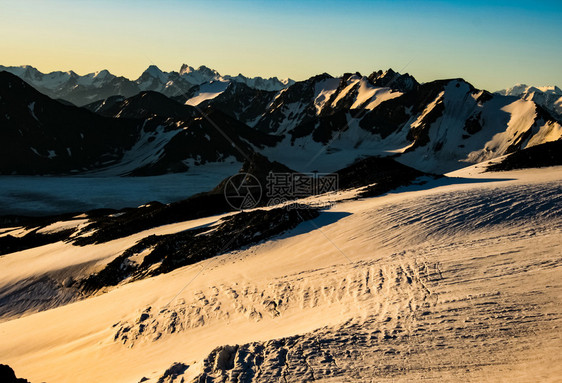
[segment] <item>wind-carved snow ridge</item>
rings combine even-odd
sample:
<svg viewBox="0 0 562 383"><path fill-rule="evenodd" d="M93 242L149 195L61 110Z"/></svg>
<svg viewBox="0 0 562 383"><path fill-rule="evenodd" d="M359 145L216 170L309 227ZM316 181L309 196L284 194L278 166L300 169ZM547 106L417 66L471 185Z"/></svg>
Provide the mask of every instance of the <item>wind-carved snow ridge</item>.
<svg viewBox="0 0 562 383"><path fill-rule="evenodd" d="M399 296L417 295L423 302L429 293L422 280L426 265L409 264L405 265L380 267L374 262L353 265L346 273L341 274L331 270L321 270L298 276L294 275L269 282L264 291L249 283L212 286L203 291L196 291L189 301L182 299L172 305L155 312L152 307L146 308L135 322L115 324L114 341L133 347L139 342L156 342L172 334L208 325L239 319L257 322L282 316L287 312L327 309L336 305L356 308L355 312L349 312L346 321L354 314L357 318L368 316L380 317L395 303L400 301ZM394 308L398 312L403 308ZM383 313L379 311L384 307Z"/></svg>
<svg viewBox="0 0 562 383"><path fill-rule="evenodd" d="M479 381L508 375L515 381L525 381L536 373L549 374L550 362L540 363L532 373L526 370L519 358L535 358L538 351L548 360L556 359L545 350L561 340L560 333L552 338L552 331L562 323L562 311L547 304L553 297L537 290L537 283L553 283L562 268L562 258L551 254L562 246L555 238L562 229L562 212L560 208L549 209L560 204L560 197L551 198L562 190L558 180L547 187L550 191L528 212L520 205L529 205L536 194L522 185L503 188L495 203L485 199L474 206L474 193L485 192L491 200L499 190L458 190L450 195L434 195L436 204L424 205L421 211L415 209L418 199L413 197L407 205L393 206L384 204L368 214L383 227L396 220L392 230L408 226L407 232L418 232L419 238L396 238L396 247L405 241L423 244L388 255L384 260L359 261L332 268L312 270L272 281L260 288L251 283L231 283L195 291L190 299L185 296L159 312L153 307L147 308L133 321L115 324L113 340L130 348L142 347L167 340L177 335L226 322L279 323L296 311L302 312L303 318L315 318L319 311L330 319L322 322L324 326L301 334L245 343L230 343L218 347L179 376L189 382L233 380L254 382L275 380L296 382L319 379L365 380L377 375L381 381L410 381L414 379L437 379L441 381L457 381L459 374ZM525 282L517 278L535 281L531 290L524 288ZM465 222L472 222L473 235L467 235ZM487 206L490 210L479 221L479 210ZM542 243L541 249L532 248L532 244ZM453 196L451 205L441 203ZM429 232L417 231L428 226ZM431 218L436 207L439 213Z"/></svg>

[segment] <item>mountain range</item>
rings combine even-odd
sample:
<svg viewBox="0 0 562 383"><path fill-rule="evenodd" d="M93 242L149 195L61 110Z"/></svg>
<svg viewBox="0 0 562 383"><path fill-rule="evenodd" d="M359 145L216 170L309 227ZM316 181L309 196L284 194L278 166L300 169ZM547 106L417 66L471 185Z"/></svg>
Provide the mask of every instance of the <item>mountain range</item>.
<svg viewBox="0 0 562 383"><path fill-rule="evenodd" d="M1 146L0 171L4 174L59 174L93 172L116 175L152 175L189 171L213 163L241 164L255 152L300 172L330 172L351 164L357 159L373 156L392 156L404 164L426 172L441 173L547 142L562 138L562 124L557 117L534 100L496 94L477 89L462 79L438 80L421 84L408 74L400 74L390 69L364 76L359 73L349 73L339 77L323 74L293 84L276 91L257 89L242 82L224 79L208 81L192 87L183 94L169 97L147 85L143 91L130 97L115 95L80 108L53 100L9 72L0 72L0 138ZM212 73L200 69L195 71L185 65L180 72L182 81ZM163 82L167 77L152 66L142 76Z"/></svg>
<svg viewBox="0 0 562 383"><path fill-rule="evenodd" d="M495 93L502 95L518 97L526 100L533 101L542 106L558 117L559 119L562 118L562 91L559 87L555 86L536 87L523 84L518 84L511 88L502 90Z"/></svg>
<svg viewBox="0 0 562 383"><path fill-rule="evenodd" d="M31 83L7 71L0 71L0 324L0 382L170 382L272 382L351 381L458 381L557 381L561 375L562 279L562 121L527 85L501 94L478 89L460 78L419 83L414 77L390 70L332 76L325 73L271 91L222 77L200 82L180 94L167 94L159 85L165 80L154 67L142 82L146 87L131 95L112 94L82 106L50 97ZM338 186L317 194L306 187L309 180L318 185L337 176ZM268 180L284 174L277 186L284 189L270 196ZM247 173L264 188L248 192ZM537 89L544 94L556 93L558 89ZM181 82L194 71L186 67ZM83 88L87 97L100 94Z"/></svg>
<svg viewBox="0 0 562 383"><path fill-rule="evenodd" d="M174 71L168 72L163 71L154 65L150 65L137 80L131 80L121 76L116 76L105 70L91 73L81 76L72 71L65 72L59 71L43 73L31 66L0 66L0 71L6 71L16 75L24 80L41 92L52 98L64 100L73 104L80 106L115 95L130 97L147 90L157 91L168 96L176 96L184 93L194 86L207 82L213 81L234 82L243 83L253 88L272 91L279 90L291 85L294 81L289 79L281 80L275 77L267 79L259 77L248 78L241 74L234 76L222 76L216 71L202 65L196 69L183 63L178 73Z"/></svg>

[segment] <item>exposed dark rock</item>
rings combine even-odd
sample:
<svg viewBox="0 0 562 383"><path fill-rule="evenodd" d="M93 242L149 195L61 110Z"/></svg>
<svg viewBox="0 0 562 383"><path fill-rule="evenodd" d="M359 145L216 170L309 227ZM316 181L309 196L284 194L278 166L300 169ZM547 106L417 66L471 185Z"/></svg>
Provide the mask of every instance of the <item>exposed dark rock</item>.
<svg viewBox="0 0 562 383"><path fill-rule="evenodd" d="M212 108L202 110L181 104L157 92L143 92L133 97L119 101L117 97L87 107L96 113L81 108L64 105L38 92L19 78L3 71L0 75L0 122L3 128L0 133L0 174L57 174L76 173L116 165L128 150L143 139L150 143L163 133L173 132L160 147L154 147L155 153L145 153L141 155L148 158L135 168L123 169L122 174L138 176L155 175L189 170L188 163L198 165L210 162L219 162L234 158L241 162L257 148L275 145L282 137L273 136L253 129L224 113Z"/></svg>
<svg viewBox="0 0 562 383"><path fill-rule="evenodd" d="M141 240L110 263L98 273L91 276L83 282L82 287L87 292L94 291L107 286L113 286L130 277L136 279L167 273L181 267L191 264L268 239L285 231L292 229L302 222L317 217L319 212L313 209L290 209L278 208L270 210L257 210L249 212L242 212L223 219L216 228L201 227L174 234L157 236L151 235ZM147 250L149 251L140 264L132 263L130 257Z"/></svg>
<svg viewBox="0 0 562 383"><path fill-rule="evenodd" d="M479 114L478 114L467 119L464 128L464 130L470 134L474 134L482 130L482 126L480 122L481 114L480 112Z"/></svg>
<svg viewBox="0 0 562 383"><path fill-rule="evenodd" d="M439 94L451 80L439 80L414 87L412 91L405 93L401 96L388 100L382 103L376 108L370 111L363 116L360 122L360 127L375 134L379 134L383 139L402 128L408 121L411 117L422 113L429 104L436 100ZM428 131L432 124L442 113L444 109L444 103L438 102L442 105L437 106L425 116L424 121L415 129L408 132L407 138L416 143L411 149L416 147L425 145L429 141L428 136Z"/></svg>
<svg viewBox="0 0 562 383"><path fill-rule="evenodd" d="M402 164L389 157L370 157L359 161L337 172L339 176L339 185L340 189L356 188L369 185L360 194L361 197L372 197L381 195L399 187L410 185L413 181L422 176L441 177L437 175L428 174Z"/></svg>
<svg viewBox="0 0 562 383"><path fill-rule="evenodd" d="M64 240L68 238L74 231L74 229L60 231L53 233L44 233L46 234L37 233L38 228L21 237L15 237L11 235L8 235L0 237L0 256L6 254L24 250Z"/></svg>
<svg viewBox="0 0 562 383"><path fill-rule="evenodd" d="M443 100L439 100L431 110L425 115L417 126L411 128L407 136L408 140L414 141L414 145L408 148L408 151L411 151L418 147L427 145L430 140L429 135L429 131L432 125L437 119L443 115L445 108Z"/></svg>
<svg viewBox="0 0 562 383"><path fill-rule="evenodd" d="M236 82L232 82L225 91L211 100L205 101L198 105L198 108L205 110L209 105L231 117L245 123L254 123L265 111L267 107L273 100L277 92L254 89L242 83ZM182 102L186 98L181 96ZM188 91L187 97L191 96ZM193 88L194 92L197 88Z"/></svg>
<svg viewBox="0 0 562 383"><path fill-rule="evenodd" d="M322 114L326 115L332 114L335 110L345 109L349 110L355 101L356 97L360 84L356 83L344 96L339 98L336 104L331 108L326 109ZM336 97L340 95L343 90L349 86L348 81L353 74L349 73L345 73L339 83L338 87L326 104L331 105L335 102ZM355 74L359 77L362 76L359 74Z"/></svg>
<svg viewBox="0 0 562 383"><path fill-rule="evenodd" d="M87 215L91 222L88 226L81 228L82 232L94 231L90 236L77 236L73 243L80 246L104 242L129 235L158 226L232 211L233 207L227 203L224 193L228 178L226 178L211 191L199 194L182 201L169 204L163 204L155 201L138 208L130 208L119 211L111 210L90 211ZM337 172L341 189L359 187L377 183L379 189L388 183L384 190L389 190L424 174L388 158L370 157ZM265 192L270 172L299 175L299 173L277 162L272 162L262 155L253 153L240 169L240 173L249 173L257 179ZM4 237L0 239L1 248L7 253L45 244L67 239L73 230L46 235L37 234L33 232L22 238ZM6 225L21 224L39 228L60 220L72 218L73 214L63 217L47 217L40 219L11 218ZM263 195L257 206L267 206L270 200ZM288 199L293 199L298 197L284 196Z"/></svg>
<svg viewBox="0 0 562 383"><path fill-rule="evenodd" d="M254 147L261 148L274 145L280 138L263 132L257 131L219 111L211 107L196 113L197 117L191 119L178 121L176 125L173 120L160 121L160 125L182 127L165 145L158 159L131 172L130 175L139 176L164 174L172 172L185 172L188 168L184 160L192 160L196 166L210 162L221 162L227 158L232 157L241 162L245 161L254 151Z"/></svg>
<svg viewBox="0 0 562 383"><path fill-rule="evenodd" d="M111 119L100 116L81 108L62 104L38 92L18 77L6 72L0 72L0 150L0 174L52 174L98 168L118 161L126 150L132 146L138 136L140 126L137 121Z"/></svg>
<svg viewBox="0 0 562 383"><path fill-rule="evenodd" d="M338 171L340 189L347 189L356 188L376 183L382 184L390 180L408 182L427 174L402 164L389 157L369 157L358 161L351 165Z"/></svg>
<svg viewBox="0 0 562 383"><path fill-rule="evenodd" d="M95 112L103 116L112 117L127 118L144 119L154 115L165 118L184 119L190 119L198 116L196 109L190 106L182 104L160 93L153 91L146 91L126 99L118 96L113 97L84 106L85 108Z"/></svg>
<svg viewBox="0 0 562 383"><path fill-rule="evenodd" d="M332 114L329 118L325 117L320 118L317 125L312 133L312 137L314 141L319 142L326 144L336 135L347 130L348 126L348 122L344 111L339 111Z"/></svg>
<svg viewBox="0 0 562 383"><path fill-rule="evenodd" d="M157 383L165 383L173 381L174 379L180 375L184 374L185 372L189 367L188 365L181 363L174 363L171 367L166 370L162 376L158 379Z"/></svg>
<svg viewBox="0 0 562 383"><path fill-rule="evenodd" d="M308 80L297 82L285 90L273 101L264 115L255 126L255 129L266 132L277 132L280 125L287 117L298 123L304 123L309 120L313 120L317 118L316 109L313 102L315 87L317 83L333 77L325 73L324 74L312 77ZM300 111L296 114L287 116L285 107L295 103L303 103L304 109ZM278 132L280 135L284 132Z"/></svg>
<svg viewBox="0 0 562 383"><path fill-rule="evenodd" d="M179 233L160 236L152 235L144 238L110 263L102 270L84 282L83 287L86 291L94 291L106 286L114 286L128 278L136 279L169 272L177 268L190 264L270 238L292 228L304 220L312 219L318 215L317 210L303 209L286 209L278 208L271 210L258 210L240 213L226 218L215 228L200 227ZM410 184L414 179L425 174L388 158L369 157L339 171L338 175L341 189L355 188L370 185L361 195L365 197L379 195L398 187ZM164 205L155 204L155 211L149 207L136 209L114 218L106 218L98 221L91 226L97 229L94 235L77 240L76 244L85 244L108 240L114 237L133 233L168 221L173 217L179 221L177 208L178 204ZM265 184L269 171L286 173L292 170L278 163L271 163L259 155L254 155L253 159L240 170L253 175ZM204 198L216 197L217 202L221 201L226 212L223 193L225 180L210 193L182 202L184 204L191 200L190 206L203 208ZM149 251L139 265L129 261L131 257L144 251ZM192 209L184 209L192 214Z"/></svg>
<svg viewBox="0 0 562 383"><path fill-rule="evenodd" d="M481 94L477 99L477 102L482 104L486 102L491 100L493 98L493 94L485 90L483 90Z"/></svg>
<svg viewBox="0 0 562 383"><path fill-rule="evenodd" d="M545 167L562 165L562 140L542 144L518 151L508 155L505 159L500 162L487 167L487 171L504 171L516 169Z"/></svg>
<svg viewBox="0 0 562 383"><path fill-rule="evenodd" d="M245 161L239 172L242 173L246 173L250 174L258 180L263 189L266 185L268 176L270 172L279 173L297 173L297 172L280 163L275 161L271 161L266 157L257 153L252 153L250 157ZM217 193L223 195L225 186L230 177L229 177L219 183L210 193ZM266 200L263 200L258 204L262 206L268 205Z"/></svg>
<svg viewBox="0 0 562 383"><path fill-rule="evenodd" d="M403 92L408 92L416 89L419 85L415 78L407 73L403 74L398 73L391 69L388 69L385 73L381 70L372 73L368 78L375 86L386 87Z"/></svg>
<svg viewBox="0 0 562 383"><path fill-rule="evenodd" d="M104 70L98 73L99 77L95 83L89 84L80 81L80 76L72 71L68 72L60 72L42 73L35 68L30 66L26 66L23 72L17 71L19 76L25 81L31 84L39 91L44 94L65 104L72 105L82 106L90 103L94 100L102 100L114 95L118 95L129 97L134 95L140 92L140 88L135 82L120 76L115 76ZM58 78L60 83L55 87L41 84L45 75L51 78ZM9 71L19 68L3 67ZM90 77L87 81L92 81Z"/></svg>
<svg viewBox="0 0 562 383"><path fill-rule="evenodd" d="M115 105L120 103L125 100L126 97L119 95L112 95L110 97L93 102L83 106L83 108L87 109L95 113L104 114L106 110L111 108Z"/></svg>
<svg viewBox="0 0 562 383"><path fill-rule="evenodd" d="M525 131L524 131L515 137L514 138L511 144L506 150L506 154L513 153L519 151L524 143L535 133L539 126L548 121L553 121L554 119L551 114L547 110L540 106L536 104L536 114L534 120L534 124Z"/></svg>
<svg viewBox="0 0 562 383"><path fill-rule="evenodd" d="M101 243L126 236L161 225L189 220L222 213L229 211L232 209L225 200L224 195L217 193L202 193L184 200L166 205L159 203L151 203L146 206L132 209L123 209L119 215L105 216L93 219L91 224L84 228L83 231L96 230L91 236L78 238L73 244L80 246L97 243Z"/></svg>
<svg viewBox="0 0 562 383"><path fill-rule="evenodd" d="M2 364L0 364L0 382L5 383L29 383L29 381L25 379L21 378L17 378L13 370L10 366Z"/></svg>
<svg viewBox="0 0 562 383"><path fill-rule="evenodd" d="M158 202L152 202L142 207L122 210L118 216L117 214L92 216L92 223L83 229L85 231L96 230L91 236L79 238L73 243L77 245L84 245L103 242L133 234L137 232L166 224L174 223L228 212L234 209L225 199L224 190L225 186L230 177L222 181L211 191L198 194L184 200L165 205ZM269 172L296 172L277 162L270 162L266 157L252 152L243 165L239 172L253 174L264 188L266 184ZM266 206L268 201L264 199L258 202L258 206Z"/></svg>
<svg viewBox="0 0 562 383"><path fill-rule="evenodd" d="M55 222L65 220L69 220L78 214L76 213L69 213L65 214L50 216L45 216L35 217L15 215L8 215L0 216L0 228L3 228L19 226L24 226L28 228L38 227L42 226L46 226ZM105 214L110 214L114 211L109 211Z"/></svg>

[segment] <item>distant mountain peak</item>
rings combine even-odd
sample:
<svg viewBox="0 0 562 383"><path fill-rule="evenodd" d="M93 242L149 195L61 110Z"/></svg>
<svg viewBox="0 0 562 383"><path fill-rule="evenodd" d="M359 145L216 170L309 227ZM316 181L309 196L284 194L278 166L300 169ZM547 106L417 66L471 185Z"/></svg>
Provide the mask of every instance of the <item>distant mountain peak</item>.
<svg viewBox="0 0 562 383"><path fill-rule="evenodd" d="M385 71L379 70L374 72L368 76L369 79L374 85L384 87L388 87L402 91L409 91L420 85L415 79L415 78L407 73L403 74L396 72L391 68Z"/></svg>
<svg viewBox="0 0 562 383"><path fill-rule="evenodd" d="M475 92L469 84L457 79L437 80L419 85L409 93L393 89L414 80L408 75L391 76L382 70L371 76L375 82L396 79L389 87L374 83L368 78L355 73L335 78L325 73L297 83L283 91L260 91L240 82L222 79L211 80L192 87L185 94L172 99L159 92L163 85L151 77L144 84L155 85L126 99L115 97L80 108L65 106L42 95L15 75L0 72L0 122L5 128L0 132L1 154L6 162L5 172L18 171L24 173L77 171L103 168L108 154L116 174L150 175L187 170L209 162L243 160L239 152L201 116L195 105L211 114L213 119L244 152L258 151L263 155L299 171L331 171L360 157L377 153L391 153L400 157L400 161L426 171L451 171L466 162L477 163L517 150L560 138L561 123L532 101ZM320 144L329 144L329 148L316 163L302 164L296 153L312 157ZM82 139L80 131L95 144L92 152L83 145ZM187 81L176 72L166 74L178 82ZM95 112L109 119L96 119L84 109ZM83 154L68 163L68 157ZM74 79L75 87L82 86Z"/></svg>
<svg viewBox="0 0 562 383"><path fill-rule="evenodd" d="M180 77L184 78L196 85L200 85L205 82L216 81L228 81L232 82L243 83L251 88L269 91L278 91L295 83L295 81L289 78L281 80L277 77L263 78L259 76L253 77L248 77L240 73L236 76L226 75L222 75L217 71L204 65L199 66L197 69L187 64L183 64L180 69L179 73Z"/></svg>
<svg viewBox="0 0 562 383"><path fill-rule="evenodd" d="M500 90L496 92L498 94L512 96L520 96L526 93L535 92L539 92L547 94L559 95L562 96L562 91L559 87L555 85L543 86L530 86L526 84L522 83L517 83L513 87L505 89Z"/></svg>
<svg viewBox="0 0 562 383"><path fill-rule="evenodd" d="M219 74L217 71L210 68L204 65L202 65L197 69L200 73L201 72L208 75L215 75L219 76Z"/></svg>
<svg viewBox="0 0 562 383"><path fill-rule="evenodd" d="M186 64L182 64L181 68L180 69L179 74L182 75L190 73L194 71L196 69Z"/></svg>
<svg viewBox="0 0 562 383"><path fill-rule="evenodd" d="M162 70L155 65L150 65L143 73L143 74L145 73L151 76L156 78L160 78L163 74Z"/></svg>
<svg viewBox="0 0 562 383"><path fill-rule="evenodd" d="M108 70L104 69L104 70L94 72L94 77L99 78L104 78L111 74Z"/></svg>
<svg viewBox="0 0 562 383"><path fill-rule="evenodd" d="M330 79L334 78L333 76L325 72L324 73L317 75L314 76L309 79L310 80L314 82L319 81L325 80L326 79Z"/></svg>
<svg viewBox="0 0 562 383"><path fill-rule="evenodd" d="M215 70L208 67L204 65L199 66L197 69L191 66L186 64L182 64L179 73L180 76L197 74L210 77L215 77L220 78L220 74Z"/></svg>
<svg viewBox="0 0 562 383"><path fill-rule="evenodd" d="M518 97L529 101L533 101L547 110L560 120L562 120L562 91L557 85L545 86L530 86L526 84L517 84L510 88L501 90L494 92L500 95Z"/></svg>

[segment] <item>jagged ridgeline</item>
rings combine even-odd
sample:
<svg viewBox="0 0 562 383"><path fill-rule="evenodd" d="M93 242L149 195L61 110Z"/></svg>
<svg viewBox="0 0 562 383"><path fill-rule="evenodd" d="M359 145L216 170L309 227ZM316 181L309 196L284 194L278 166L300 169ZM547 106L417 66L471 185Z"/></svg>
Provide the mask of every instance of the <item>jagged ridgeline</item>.
<svg viewBox="0 0 562 383"><path fill-rule="evenodd" d="M0 173L5 174L78 174L95 171L108 175L146 176L173 173L195 172L210 164L242 165L247 158L257 153L299 172L333 172L362 158L372 156L393 156L401 163L425 172L442 173L558 139L562 136L562 126L556 111L544 99L497 94L477 89L462 79L440 80L420 84L412 76L391 71L377 71L367 76L357 73L334 77L325 73L300 82L281 82L275 87L258 86L259 81L247 81L240 77L223 77L207 68L184 68L176 74L182 79L198 78L190 88L177 94L167 92L157 87L145 86L132 94L116 91L104 99L91 92L90 103L81 108L51 99L30 86L55 75L34 76L30 67L0 73L0 122L4 128L0 132L1 144ZM140 78L169 78L151 66Z"/></svg>
<svg viewBox="0 0 562 383"><path fill-rule="evenodd" d="M170 97L184 94L199 85L210 82L235 82L242 83L256 89L269 90L279 90L295 82L289 79L281 80L275 77L266 79L259 77L249 78L241 74L236 76L220 75L217 71L204 66L196 68L183 64L178 72L174 71L168 72L163 71L155 65L151 65L135 80L111 74L107 69L83 75L79 75L72 71L65 72L59 71L43 73L31 66L12 67L0 66L0 71L6 71L18 76L49 97L66 101L79 106L89 104L93 101L104 99L113 96L131 97L143 91L156 91Z"/></svg>

